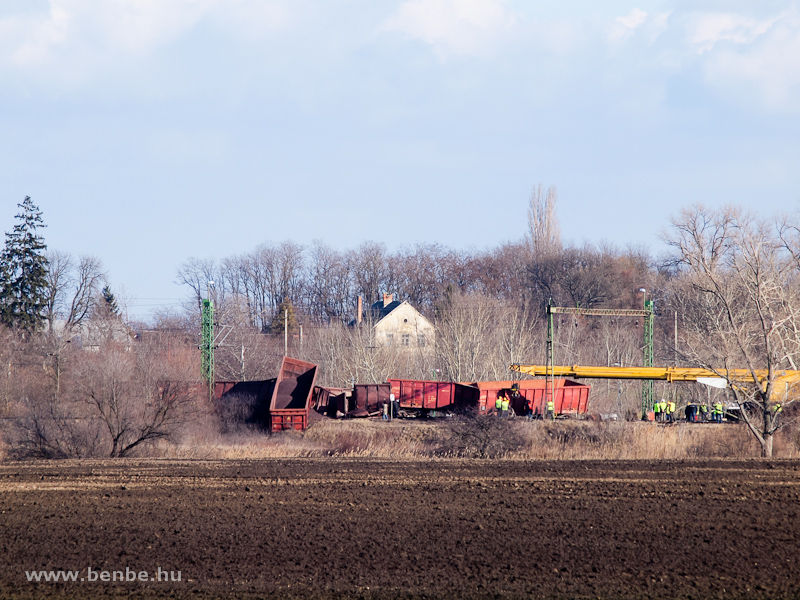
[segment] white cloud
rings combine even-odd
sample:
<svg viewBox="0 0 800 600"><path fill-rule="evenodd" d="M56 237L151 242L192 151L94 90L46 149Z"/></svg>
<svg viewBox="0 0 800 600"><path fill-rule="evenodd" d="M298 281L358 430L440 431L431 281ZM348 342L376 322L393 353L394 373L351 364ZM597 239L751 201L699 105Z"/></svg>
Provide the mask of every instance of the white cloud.
<svg viewBox="0 0 800 600"><path fill-rule="evenodd" d="M48 11L4 18L0 27L7 30L12 25L16 35L6 40L0 50L12 65L29 68L59 62L59 58L79 50L97 58L114 54L135 55L149 53L157 47L173 40L195 25L212 4L214 0L50 0Z"/></svg>
<svg viewBox="0 0 800 600"><path fill-rule="evenodd" d="M433 47L439 58L443 60L453 55L484 56L489 53L496 42L513 27L516 19L503 0L408 0L402 3L394 15L383 24L382 31L400 33L428 44Z"/></svg>
<svg viewBox="0 0 800 600"><path fill-rule="evenodd" d="M12 69L24 77L38 77L43 81L81 81L103 70L118 69L127 62L150 57L162 48L183 38L203 21L222 28L231 38L249 41L270 33L285 25L290 18L287 0L49 0L48 5L12 15L0 15L0 68Z"/></svg>
<svg viewBox="0 0 800 600"><path fill-rule="evenodd" d="M67 39L70 26L71 16L66 10L53 6L46 17L38 19L26 19L14 18L8 25L8 29L14 29L18 34L22 30L27 30L27 36L15 47L11 47L10 62L17 66L25 67L38 64L46 60L52 48Z"/></svg>
<svg viewBox="0 0 800 600"><path fill-rule="evenodd" d="M253 41L288 27L292 22L297 10L298 0L223 0L216 3L216 7L212 13L212 18L228 32L236 37L243 38L247 41Z"/></svg>
<svg viewBox="0 0 800 600"><path fill-rule="evenodd" d="M691 16L687 24L687 37L689 42L699 54L709 51L719 42L728 41L738 44L749 44L765 33L778 21L785 15L764 19L759 19L731 13L698 13Z"/></svg>
<svg viewBox="0 0 800 600"><path fill-rule="evenodd" d="M704 68L705 80L713 87L729 95L731 99L739 103L755 103L772 112L800 112L800 17L786 17L752 39L743 34L735 40L737 47L716 49L705 57Z"/></svg>
<svg viewBox="0 0 800 600"><path fill-rule="evenodd" d="M634 8L628 16L624 17L619 17L615 20L627 28L634 29L645 23L648 13L637 8Z"/></svg>
<svg viewBox="0 0 800 600"><path fill-rule="evenodd" d="M666 30L670 12L650 14L638 8L634 8L628 15L616 18L611 26L608 36L608 40L613 44L624 42L639 32L643 32L648 42L651 43L662 33Z"/></svg>

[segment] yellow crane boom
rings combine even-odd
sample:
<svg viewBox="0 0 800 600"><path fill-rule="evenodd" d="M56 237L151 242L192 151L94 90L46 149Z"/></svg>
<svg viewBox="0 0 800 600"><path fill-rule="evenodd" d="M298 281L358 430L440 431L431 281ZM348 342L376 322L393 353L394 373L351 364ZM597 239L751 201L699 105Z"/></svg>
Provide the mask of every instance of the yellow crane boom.
<svg viewBox="0 0 800 600"><path fill-rule="evenodd" d="M715 371L699 368L669 367L606 367L574 365L570 366L520 365L510 365L511 370L534 376L543 376L585 378L633 379L646 380L663 380L669 382L677 382L696 381L703 378L729 378L732 382L747 383L754 383L753 373L746 369L736 369ZM774 394L784 394L792 387L800 384L800 370L779 370L774 373L774 383L784 385L774 385ZM768 374L767 370L755 370L755 376L760 384L767 380Z"/></svg>

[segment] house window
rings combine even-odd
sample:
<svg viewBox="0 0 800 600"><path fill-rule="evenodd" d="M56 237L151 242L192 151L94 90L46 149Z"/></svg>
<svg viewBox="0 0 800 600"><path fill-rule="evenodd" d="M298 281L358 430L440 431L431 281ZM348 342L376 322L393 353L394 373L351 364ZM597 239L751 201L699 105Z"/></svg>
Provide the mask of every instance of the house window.
<svg viewBox="0 0 800 600"><path fill-rule="evenodd" d="M418 346L423 348L426 344L425 334L423 333L419 333L418 336Z"/></svg>
<svg viewBox="0 0 800 600"><path fill-rule="evenodd" d="M410 334L402 334L402 345L405 346L410 346Z"/></svg>
<svg viewBox="0 0 800 600"><path fill-rule="evenodd" d="M386 336L386 341L387 345L392 345L394 336L392 333L387 333Z"/></svg>

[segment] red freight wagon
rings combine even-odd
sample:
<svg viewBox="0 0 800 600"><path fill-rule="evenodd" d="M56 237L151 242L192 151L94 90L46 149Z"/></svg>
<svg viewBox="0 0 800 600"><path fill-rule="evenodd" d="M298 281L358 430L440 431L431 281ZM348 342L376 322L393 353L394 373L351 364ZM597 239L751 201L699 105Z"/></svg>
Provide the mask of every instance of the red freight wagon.
<svg viewBox="0 0 800 600"><path fill-rule="evenodd" d="M379 412L382 408L384 402L388 402L390 398L391 387L388 382L383 384L358 384L353 387L353 401L350 410L365 410L370 413Z"/></svg>
<svg viewBox="0 0 800 600"><path fill-rule="evenodd" d="M308 424L308 419L315 383L317 368L315 364L284 356L281 366L271 397L269 413L270 431L274 432L289 429L304 430Z"/></svg>
<svg viewBox="0 0 800 600"><path fill-rule="evenodd" d="M402 408L407 409L430 410L459 410L478 405L479 390L473 386L451 382L388 379L392 392Z"/></svg>
<svg viewBox="0 0 800 600"><path fill-rule="evenodd" d="M496 381L478 382L474 384L480 391L480 411L494 410L495 402L500 391L510 399L511 407L517 415L524 416L529 406L532 410L534 415L543 415L545 411L548 380L544 379L534 379L518 381ZM590 386L585 385L566 379L553 379L555 410L557 414L585 414L588 409L588 402ZM518 395L513 394L512 388L516 384L518 388Z"/></svg>

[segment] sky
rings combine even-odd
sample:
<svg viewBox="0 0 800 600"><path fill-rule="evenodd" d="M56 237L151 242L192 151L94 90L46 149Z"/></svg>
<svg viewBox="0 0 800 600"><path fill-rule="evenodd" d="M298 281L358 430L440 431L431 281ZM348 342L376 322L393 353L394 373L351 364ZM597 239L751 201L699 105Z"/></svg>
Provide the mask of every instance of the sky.
<svg viewBox="0 0 800 600"><path fill-rule="evenodd" d="M788 0L641 0L564 0L545 2L514 0L0 0L0 229L11 231L18 204L28 194L43 212L49 248L102 259L112 289L126 300L132 317L146 318L152 311L176 306L190 291L175 284L177 268L190 257L218 259L250 251L262 243L321 241L344 250L368 240L383 242L391 252L418 243L438 243L452 248L482 250L524 237L530 191L539 184L556 186L562 236L567 242L646 246L654 255L664 250L660 235L680 209L699 202L711 207L735 204L768 216L800 207L800 2Z"/></svg>

